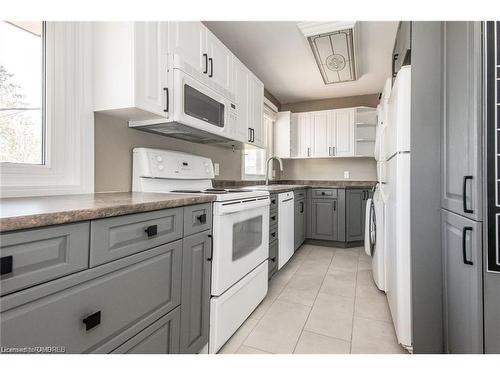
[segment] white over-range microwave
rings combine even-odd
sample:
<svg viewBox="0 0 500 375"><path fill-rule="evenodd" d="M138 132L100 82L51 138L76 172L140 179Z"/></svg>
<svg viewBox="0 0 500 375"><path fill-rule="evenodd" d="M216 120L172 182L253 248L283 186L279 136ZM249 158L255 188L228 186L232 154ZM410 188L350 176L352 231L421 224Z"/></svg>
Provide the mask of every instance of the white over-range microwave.
<svg viewBox="0 0 500 375"><path fill-rule="evenodd" d="M210 74L205 75L200 73L185 62L177 55L169 55L169 66L166 77L167 84L164 88L164 106L162 118L150 120L129 121L129 126L142 130L161 134L185 140L201 143L235 143L229 137L229 133L235 128L237 120L237 106L234 99L234 95L216 83L210 80Z"/></svg>

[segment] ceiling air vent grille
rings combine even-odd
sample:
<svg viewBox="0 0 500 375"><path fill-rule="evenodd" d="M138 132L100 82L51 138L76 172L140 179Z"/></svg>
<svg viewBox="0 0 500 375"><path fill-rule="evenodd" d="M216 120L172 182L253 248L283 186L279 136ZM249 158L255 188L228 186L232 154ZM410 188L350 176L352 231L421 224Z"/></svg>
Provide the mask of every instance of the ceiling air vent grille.
<svg viewBox="0 0 500 375"><path fill-rule="evenodd" d="M306 22L298 24L299 28L308 40L317 64L325 84L329 84L354 81L358 79L358 74L355 55L356 49L356 22Z"/></svg>

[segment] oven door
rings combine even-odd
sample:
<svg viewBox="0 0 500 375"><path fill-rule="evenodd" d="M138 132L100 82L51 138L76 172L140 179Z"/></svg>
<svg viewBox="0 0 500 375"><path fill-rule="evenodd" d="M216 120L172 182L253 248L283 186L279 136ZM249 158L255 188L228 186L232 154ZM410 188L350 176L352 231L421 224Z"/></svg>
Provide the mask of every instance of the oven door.
<svg viewBox="0 0 500 375"><path fill-rule="evenodd" d="M174 69L174 92L175 96L174 105L174 121L189 126L216 134L225 135L228 118L228 113L231 103L223 96L190 75L179 69Z"/></svg>
<svg viewBox="0 0 500 375"><path fill-rule="evenodd" d="M212 295L219 296L268 258L269 246L269 197L264 197L238 201L220 202L214 202L213 231L212 287Z"/></svg>

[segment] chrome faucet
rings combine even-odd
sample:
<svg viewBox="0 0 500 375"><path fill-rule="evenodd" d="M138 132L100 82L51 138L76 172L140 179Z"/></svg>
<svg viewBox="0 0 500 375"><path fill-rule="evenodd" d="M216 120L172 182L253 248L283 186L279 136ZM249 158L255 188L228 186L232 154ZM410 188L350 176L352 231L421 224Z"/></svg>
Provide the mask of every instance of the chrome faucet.
<svg viewBox="0 0 500 375"><path fill-rule="evenodd" d="M268 158L266 162L266 185L269 185L269 167L270 161L274 160L273 159L278 161L280 166L280 171L283 171L283 165L282 161L279 157L275 156L272 156Z"/></svg>

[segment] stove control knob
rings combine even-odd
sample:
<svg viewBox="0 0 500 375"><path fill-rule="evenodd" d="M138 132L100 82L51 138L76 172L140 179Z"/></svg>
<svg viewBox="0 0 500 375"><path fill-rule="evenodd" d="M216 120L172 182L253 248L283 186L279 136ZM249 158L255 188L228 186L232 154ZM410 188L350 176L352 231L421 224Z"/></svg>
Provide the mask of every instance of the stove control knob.
<svg viewBox="0 0 500 375"><path fill-rule="evenodd" d="M160 165L159 163L158 168L161 172L164 168L165 167L161 164Z"/></svg>

